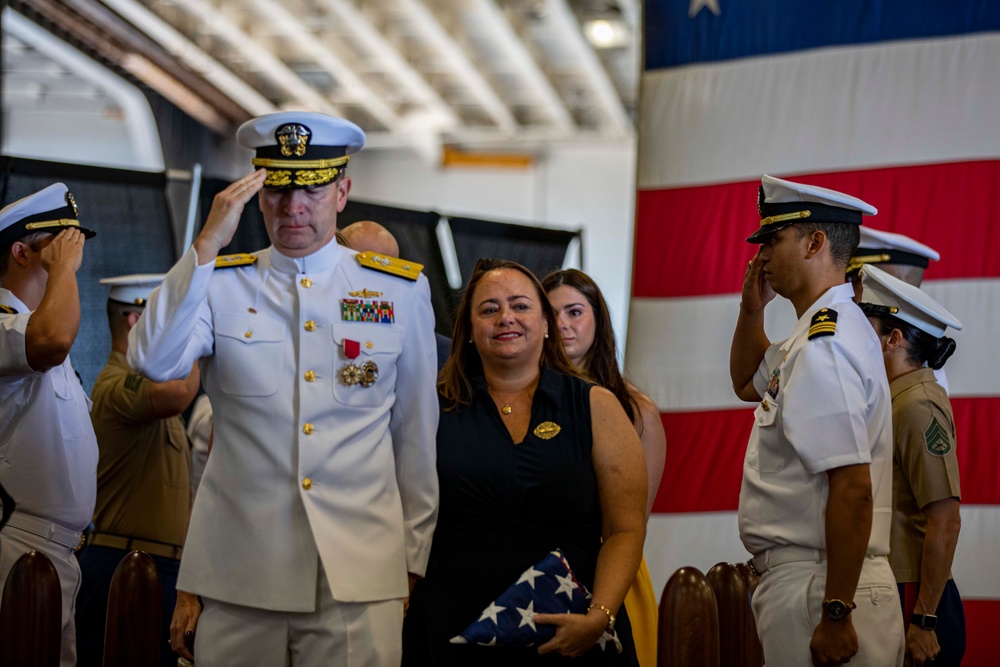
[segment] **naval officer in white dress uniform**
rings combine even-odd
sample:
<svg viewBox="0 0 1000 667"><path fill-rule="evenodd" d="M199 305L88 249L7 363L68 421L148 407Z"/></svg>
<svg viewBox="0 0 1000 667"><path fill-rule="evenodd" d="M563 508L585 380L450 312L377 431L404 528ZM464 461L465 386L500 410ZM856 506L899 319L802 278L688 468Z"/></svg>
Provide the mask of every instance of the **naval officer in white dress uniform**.
<svg viewBox="0 0 1000 667"><path fill-rule="evenodd" d="M194 505L178 581L179 598L171 629L171 643L183 657L196 656L198 666L394 665L400 662L402 601L415 577L423 574L436 520L438 495L434 441L438 418L435 384L434 325L428 283L416 264L374 253L356 253L335 242L337 213L345 206L352 181L345 174L346 161L365 144L362 130L348 121L316 113L282 112L253 119L238 129L237 140L256 151L256 171L221 191L195 244L170 271L130 336L129 363L156 382L183 377L200 357L203 382L214 408L214 445ZM257 193L272 246L251 255L218 257L219 250L231 241L244 205Z"/></svg>

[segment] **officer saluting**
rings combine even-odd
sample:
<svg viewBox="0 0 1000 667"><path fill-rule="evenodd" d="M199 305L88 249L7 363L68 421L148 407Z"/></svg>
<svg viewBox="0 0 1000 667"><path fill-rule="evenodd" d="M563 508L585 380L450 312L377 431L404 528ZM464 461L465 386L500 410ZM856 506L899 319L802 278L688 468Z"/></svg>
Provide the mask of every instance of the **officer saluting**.
<svg viewBox="0 0 1000 667"><path fill-rule="evenodd" d="M850 663L883 667L903 662L903 639L898 600L888 559L892 496L892 441L890 397L878 337L853 299L853 287L844 281L845 270L857 244L863 214L875 214L875 208L854 197L826 189L764 176L759 193L760 229L746 240L761 245L746 273L730 359L732 384L741 399L758 402L745 460L738 515L741 540L753 557L750 564L762 577L751 602L768 667ZM799 319L787 340L771 344L764 331L764 306L777 294L790 300Z"/></svg>
<svg viewBox="0 0 1000 667"><path fill-rule="evenodd" d="M76 274L81 265L85 238L92 238L96 233L79 225L76 203L64 184L57 183L5 207L0 213L0 351L0 479L17 507L0 533L0 592L17 558L31 550L41 551L51 560L58 573L62 591L62 632L61 665L68 667L76 664L74 609L75 596L80 580L80 570L73 552L81 542L81 531L89 524L95 503L98 450L89 415L90 405L68 356L80 324L80 305Z"/></svg>
<svg viewBox="0 0 1000 667"><path fill-rule="evenodd" d="M221 191L195 244L169 272L130 337L129 364L156 382L184 377L200 357L203 383L214 408L214 445L194 505L178 581L178 602L170 632L175 650L190 658L192 642L199 665L272 665L298 664L385 665L399 664L403 599L413 578L423 574L436 520L438 491L434 456L438 409L435 385L433 316L428 284L416 264L374 253L356 253L335 243L336 221L352 186L345 172L349 158L364 145L364 133L353 123L321 114L285 111L248 121L236 134L242 144L256 150L255 171ZM233 237L244 205L257 193L272 247L243 257L217 257Z"/></svg>

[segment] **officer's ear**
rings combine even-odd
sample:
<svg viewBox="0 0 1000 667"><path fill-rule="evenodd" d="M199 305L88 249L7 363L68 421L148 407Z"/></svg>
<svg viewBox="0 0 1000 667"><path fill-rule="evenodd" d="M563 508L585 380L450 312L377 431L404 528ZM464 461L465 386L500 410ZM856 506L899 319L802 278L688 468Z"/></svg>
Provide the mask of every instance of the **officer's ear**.
<svg viewBox="0 0 1000 667"><path fill-rule="evenodd" d="M807 235L806 256L807 258L811 258L820 252L824 246L828 244L828 236L821 230L816 229Z"/></svg>
<svg viewBox="0 0 1000 667"><path fill-rule="evenodd" d="M901 348L905 344L905 339L900 328L893 328L888 335L885 344L887 350L893 350Z"/></svg>
<svg viewBox="0 0 1000 667"><path fill-rule="evenodd" d="M128 330L131 331L138 321L141 315L141 313L137 311L130 311L126 314L128 325Z"/></svg>

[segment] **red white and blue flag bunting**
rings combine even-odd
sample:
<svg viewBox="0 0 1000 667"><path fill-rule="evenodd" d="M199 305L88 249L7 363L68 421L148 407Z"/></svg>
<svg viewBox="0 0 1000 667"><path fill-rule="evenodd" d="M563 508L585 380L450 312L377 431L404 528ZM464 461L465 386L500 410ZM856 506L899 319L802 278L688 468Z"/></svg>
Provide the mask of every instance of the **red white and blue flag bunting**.
<svg viewBox="0 0 1000 667"><path fill-rule="evenodd" d="M761 173L838 189L875 205L880 213L864 222L876 229L906 234L938 250L943 258L928 268L923 288L965 324L946 370L956 422L962 489L962 529L953 571L966 605L969 641L968 664L988 664L985 644L1000 621L1000 580L993 565L1000 550L1000 358L990 332L1000 330L1000 3L983 0L843 0L834 3L785 0L647 0L645 4L645 62L639 117L639 159L634 271L625 371L660 407L668 439L667 466L649 526L645 555L658 591L675 569L689 564L705 571L717 562L745 560L735 520L744 451L752 421L752 407L737 400L729 384L728 357L745 266L756 249L743 240L759 226L754 203ZM787 336L795 317L787 302L777 298L765 320L772 341Z"/></svg>

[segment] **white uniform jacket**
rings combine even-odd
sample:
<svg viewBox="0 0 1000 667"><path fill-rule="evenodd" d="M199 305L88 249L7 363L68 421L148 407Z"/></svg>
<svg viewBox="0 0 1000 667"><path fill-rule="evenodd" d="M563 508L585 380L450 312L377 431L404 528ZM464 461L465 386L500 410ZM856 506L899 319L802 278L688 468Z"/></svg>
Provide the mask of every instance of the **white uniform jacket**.
<svg viewBox="0 0 1000 667"><path fill-rule="evenodd" d="M825 512L829 489L826 470L853 464L870 464L873 499L873 520L867 554L888 555L892 508L892 454L891 401L880 345L871 323L852 300L854 290L849 283L828 289L799 319L789 339L770 346L754 378L754 386L762 399L755 411L755 421L746 454L738 517L741 538L747 550L755 555L775 546L788 545L825 549ZM836 312L835 333L808 340L812 319L824 307Z"/></svg>
<svg viewBox="0 0 1000 667"><path fill-rule="evenodd" d="M360 266L353 252L332 242L310 256L293 260L271 248L258 252L256 264L216 270L212 262L200 267L192 247L170 271L130 335L128 363L155 382L185 378L194 360L201 358L202 381L214 409L214 444L194 503L177 588L238 605L283 611L314 610L318 564L321 559L335 600L361 602L405 597L408 571L423 575L437 518L438 494L434 449L438 414L433 316L426 277L413 281ZM393 323L349 321L341 307L345 298L391 303ZM371 387L341 382L341 370L351 362L360 367L369 360L378 366L378 378Z"/></svg>
<svg viewBox="0 0 1000 667"><path fill-rule="evenodd" d="M68 358L60 365L39 373L28 366L25 344L25 331L32 314L24 304L8 290L0 288L0 302L18 311L15 315L0 311L0 481L15 501L17 510L54 523L73 532L82 532L91 520L95 506L98 448L89 415L90 403Z"/></svg>

